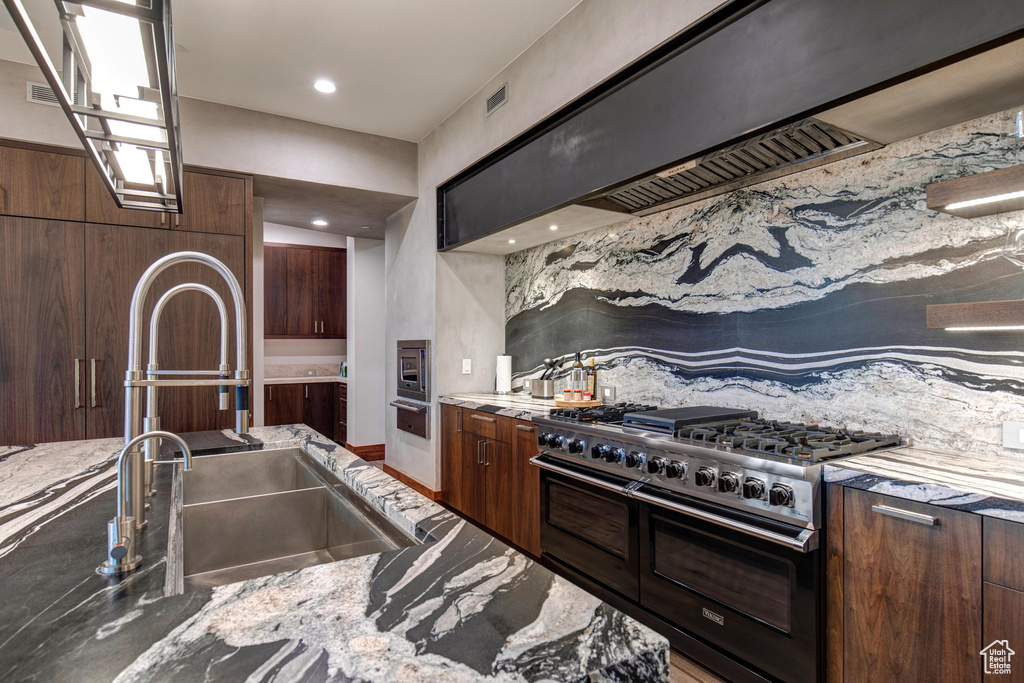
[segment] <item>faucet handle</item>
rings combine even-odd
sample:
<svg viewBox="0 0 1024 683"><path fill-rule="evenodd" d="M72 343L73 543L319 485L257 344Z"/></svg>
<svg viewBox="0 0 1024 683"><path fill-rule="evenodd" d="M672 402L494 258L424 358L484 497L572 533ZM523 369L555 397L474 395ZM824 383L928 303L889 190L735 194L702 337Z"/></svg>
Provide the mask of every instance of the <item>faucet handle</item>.
<svg viewBox="0 0 1024 683"><path fill-rule="evenodd" d="M128 553L128 549L125 544L120 542L115 544L109 549L108 554L110 558L116 561L120 561L126 557Z"/></svg>

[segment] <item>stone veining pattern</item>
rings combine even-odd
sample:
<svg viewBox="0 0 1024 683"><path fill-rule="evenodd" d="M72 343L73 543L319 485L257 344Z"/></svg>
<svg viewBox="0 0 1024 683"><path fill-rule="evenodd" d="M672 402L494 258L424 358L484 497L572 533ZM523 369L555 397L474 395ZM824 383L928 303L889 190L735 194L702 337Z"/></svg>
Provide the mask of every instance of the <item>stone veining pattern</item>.
<svg viewBox="0 0 1024 683"><path fill-rule="evenodd" d="M0 481L5 482L0 508L0 610L0 680L56 680L84 670L95 680L143 681L188 680L316 681L475 680L513 681L668 680L668 649L666 640L306 427L254 428L243 440L226 432L226 443L238 442L251 449L301 446L361 496L421 541L419 545L180 595L164 596L170 468L160 468L149 526L141 542L142 567L122 580L104 578L93 571L104 552L103 524L114 512L113 467L122 440L112 439L10 448L0 451ZM61 571L38 571L41 562Z"/></svg>
<svg viewBox="0 0 1024 683"><path fill-rule="evenodd" d="M679 405L703 403L757 409L770 417L897 432L922 445L981 453L1002 453L1000 422L1014 418L1024 396L1024 342L1019 334L959 333L925 329L925 307L930 304L1022 298L1024 270L1002 257L1008 231L1024 224L1024 211L968 220L926 209L925 186L932 182L1013 165L1009 111L892 144L877 151L650 216L637 218L506 256L506 352L514 357L515 380L540 376L543 357L559 355L565 362L578 349L598 364L600 381L617 387L618 399Z"/></svg>

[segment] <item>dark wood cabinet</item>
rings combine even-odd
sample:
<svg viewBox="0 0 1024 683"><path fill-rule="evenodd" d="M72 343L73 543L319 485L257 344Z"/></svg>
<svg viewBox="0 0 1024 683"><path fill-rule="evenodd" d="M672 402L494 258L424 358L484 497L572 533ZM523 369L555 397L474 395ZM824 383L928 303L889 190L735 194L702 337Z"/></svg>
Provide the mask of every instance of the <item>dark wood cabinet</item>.
<svg viewBox="0 0 1024 683"><path fill-rule="evenodd" d="M86 304L87 308L86 343L90 359L96 358L95 399L90 397L88 436L93 439L123 434L124 406L123 377L127 366L128 312L136 283L147 267L160 257L177 251L192 250L209 254L223 261L240 281L244 281L243 237L101 225L87 225L86 230ZM160 325L160 368L171 370L212 370L218 368L220 322L216 305L208 296L197 292L186 292L177 296L165 308ZM217 389L213 387L174 387L160 390L161 427L171 431L198 431L234 427L233 391L230 411L217 411ZM162 293L177 283L196 282L212 287L226 302L229 313L229 339L234 339L234 320L230 293L222 278L210 268L197 264L178 264L164 272L154 283L153 292ZM151 294L144 309L143 354L148 348L149 319L158 295ZM234 343L229 345L229 365L235 368Z"/></svg>
<svg viewBox="0 0 1024 683"><path fill-rule="evenodd" d="M183 173L182 197L183 212L179 214L154 212L119 208L107 189L98 171L90 165L85 175L85 218L88 222L150 228L175 229L185 231L226 234L243 236L246 232L245 217L248 200L247 181L244 177L187 171Z"/></svg>
<svg viewBox="0 0 1024 683"><path fill-rule="evenodd" d="M84 178L86 158L79 156L46 152L18 147L0 146L0 215L7 215L82 222L85 218L84 209Z"/></svg>
<svg viewBox="0 0 1024 683"><path fill-rule="evenodd" d="M274 384L265 386L265 401L264 424L270 426L303 423L304 396L304 384Z"/></svg>
<svg viewBox="0 0 1024 683"><path fill-rule="evenodd" d="M265 304L265 337L277 339L342 339L346 337L346 250L288 245L266 245L264 255Z"/></svg>
<svg viewBox="0 0 1024 683"><path fill-rule="evenodd" d="M1024 682L1024 668L1021 664L1022 658L1021 644L1024 643L1024 592L991 583L984 582L984 621L982 642L986 649L992 648L990 656L994 658L984 679L1018 683ZM1009 670L1004 672L996 660L1004 653L998 652L1008 647L1015 653L1008 657L1005 663L1009 664ZM982 673L986 673L982 662Z"/></svg>
<svg viewBox="0 0 1024 683"><path fill-rule="evenodd" d="M84 226L79 223L0 217L0 445L27 445L41 442L80 439L86 436L86 406L88 397L85 335L85 298L82 288L85 276Z"/></svg>
<svg viewBox="0 0 1024 683"><path fill-rule="evenodd" d="M535 426L531 423L464 408L441 404L442 487L444 499L447 504L522 548L536 555L540 553L539 497L540 483L538 470L528 460L538 452Z"/></svg>
<svg viewBox="0 0 1024 683"><path fill-rule="evenodd" d="M335 383L320 382L304 384L303 423L330 439L335 440L335 413L336 409L335 392Z"/></svg>
<svg viewBox="0 0 1024 683"><path fill-rule="evenodd" d="M338 384L337 389L338 401L336 417L335 436L334 440L338 443L344 446L347 442L347 384Z"/></svg>
<svg viewBox="0 0 1024 683"><path fill-rule="evenodd" d="M843 490L843 597L844 605L843 674L845 681L917 680L976 681L981 679L980 657L982 629L982 527L979 515L894 498L855 489Z"/></svg>

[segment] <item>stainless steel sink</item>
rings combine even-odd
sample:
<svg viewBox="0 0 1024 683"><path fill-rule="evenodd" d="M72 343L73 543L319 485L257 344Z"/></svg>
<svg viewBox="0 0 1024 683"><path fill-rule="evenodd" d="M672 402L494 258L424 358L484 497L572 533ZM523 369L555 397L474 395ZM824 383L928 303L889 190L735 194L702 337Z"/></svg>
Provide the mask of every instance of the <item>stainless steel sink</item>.
<svg viewBox="0 0 1024 683"><path fill-rule="evenodd" d="M195 466L190 472L176 472L170 538L167 592L179 593L414 545L418 543L348 488L298 447L195 457Z"/></svg>

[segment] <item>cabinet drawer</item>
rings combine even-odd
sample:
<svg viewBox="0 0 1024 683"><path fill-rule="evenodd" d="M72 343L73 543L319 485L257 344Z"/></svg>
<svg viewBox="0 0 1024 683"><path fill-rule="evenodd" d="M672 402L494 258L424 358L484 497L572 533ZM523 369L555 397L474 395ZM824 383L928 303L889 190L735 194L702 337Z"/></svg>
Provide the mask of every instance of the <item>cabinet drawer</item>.
<svg viewBox="0 0 1024 683"><path fill-rule="evenodd" d="M985 516L983 525L984 535L984 555L983 564L985 581L1007 587L1019 591L1024 591L1024 563L1020 562L1024 548L1024 524Z"/></svg>
<svg viewBox="0 0 1024 683"><path fill-rule="evenodd" d="M338 393L339 399L343 400L347 400L347 384L339 383L338 386Z"/></svg>
<svg viewBox="0 0 1024 683"><path fill-rule="evenodd" d="M993 661L989 662L990 673L994 674L999 671L998 675L986 675L983 680L998 680L1008 683L1018 683L1024 680L1024 667L1020 666L1015 653L1009 657L1008 666L1002 671L998 659L1005 656L999 650L1003 649L1004 641L1012 649L1020 650L1019 644L1024 642L1024 592L1014 590L986 582L983 589L984 611L984 632L982 640L987 651L989 644L993 644L992 653Z"/></svg>
<svg viewBox="0 0 1024 683"><path fill-rule="evenodd" d="M509 442L509 429L512 418L505 418L495 415L473 410L464 410L462 424L463 431L504 442Z"/></svg>

